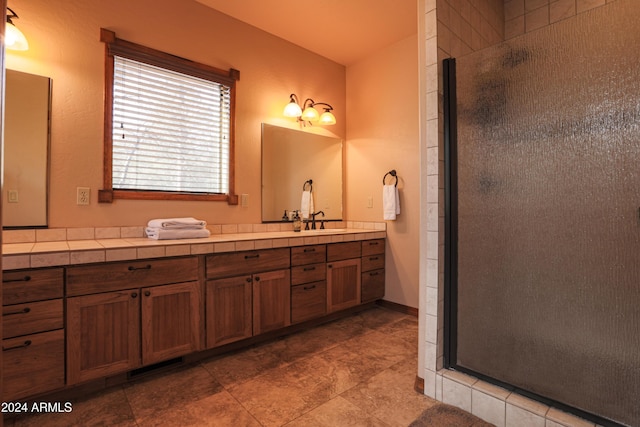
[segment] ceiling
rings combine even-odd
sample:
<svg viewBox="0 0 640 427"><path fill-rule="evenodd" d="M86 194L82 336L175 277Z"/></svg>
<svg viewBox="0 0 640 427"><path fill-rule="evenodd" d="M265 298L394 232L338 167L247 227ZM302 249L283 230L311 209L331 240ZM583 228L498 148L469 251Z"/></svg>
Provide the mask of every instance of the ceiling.
<svg viewBox="0 0 640 427"><path fill-rule="evenodd" d="M317 0L313 2L298 0L195 0L200 3L240 20L346 66L355 63L376 51L417 33L417 0Z"/></svg>

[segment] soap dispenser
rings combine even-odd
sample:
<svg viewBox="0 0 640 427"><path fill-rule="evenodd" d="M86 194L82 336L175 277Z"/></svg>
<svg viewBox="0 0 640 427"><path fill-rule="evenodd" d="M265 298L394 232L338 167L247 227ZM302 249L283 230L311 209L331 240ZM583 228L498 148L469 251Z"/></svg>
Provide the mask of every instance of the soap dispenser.
<svg viewBox="0 0 640 427"><path fill-rule="evenodd" d="M284 213L282 217L282 221L288 221L289 219L288 214L286 209L285 208Z"/></svg>
<svg viewBox="0 0 640 427"><path fill-rule="evenodd" d="M293 219L293 231L296 232L300 232L301 230L301 219L299 213L300 212L296 210Z"/></svg>

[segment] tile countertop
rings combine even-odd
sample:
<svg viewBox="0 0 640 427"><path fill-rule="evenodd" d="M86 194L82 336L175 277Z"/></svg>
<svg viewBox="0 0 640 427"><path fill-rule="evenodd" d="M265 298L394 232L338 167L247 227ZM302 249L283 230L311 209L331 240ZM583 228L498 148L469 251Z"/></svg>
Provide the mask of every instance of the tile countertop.
<svg viewBox="0 0 640 427"><path fill-rule="evenodd" d="M168 257L248 250L365 240L386 237L386 231L377 229L345 228L296 232L290 231L276 231L245 233L214 234L207 238L170 240L155 240L143 237L84 240L72 240L17 243L2 244L2 270L9 270L116 261L126 261L140 259Z"/></svg>

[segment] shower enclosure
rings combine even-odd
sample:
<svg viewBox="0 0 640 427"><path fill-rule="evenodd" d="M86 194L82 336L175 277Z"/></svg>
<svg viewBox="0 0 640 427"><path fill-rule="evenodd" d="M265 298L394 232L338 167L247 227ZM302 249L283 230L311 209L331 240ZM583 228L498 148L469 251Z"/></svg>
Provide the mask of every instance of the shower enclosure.
<svg viewBox="0 0 640 427"><path fill-rule="evenodd" d="M612 4L455 60L444 65L451 69L451 112L457 111L445 133L450 136L449 167L448 267L449 305L445 354L447 366L470 373L606 425L640 426L640 9L637 0L618 0Z"/></svg>

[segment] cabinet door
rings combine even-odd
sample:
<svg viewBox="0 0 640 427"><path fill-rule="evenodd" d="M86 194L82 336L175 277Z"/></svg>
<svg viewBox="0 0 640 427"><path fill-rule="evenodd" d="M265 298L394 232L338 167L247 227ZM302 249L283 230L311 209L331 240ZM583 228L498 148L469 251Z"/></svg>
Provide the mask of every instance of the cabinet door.
<svg viewBox="0 0 640 427"><path fill-rule="evenodd" d="M64 387L64 330L58 330L3 340L2 344L3 350L3 385L2 396L3 401L9 401L53 390Z"/></svg>
<svg viewBox="0 0 640 427"><path fill-rule="evenodd" d="M240 276L225 279L211 280L207 281L205 290L206 342L207 349L217 346L252 337L252 276Z"/></svg>
<svg viewBox="0 0 640 427"><path fill-rule="evenodd" d="M385 269L379 269L362 273L361 290L361 295L362 303L378 300L383 298L385 294Z"/></svg>
<svg viewBox="0 0 640 427"><path fill-rule="evenodd" d="M255 335L268 331L282 328L290 325L291 302L290 277L290 270L287 269L257 274L253 276L253 330Z"/></svg>
<svg viewBox="0 0 640 427"><path fill-rule="evenodd" d="M142 364L146 365L155 363L200 350L200 299L198 282L187 282L175 284L145 288L141 289L142 299Z"/></svg>
<svg viewBox="0 0 640 427"><path fill-rule="evenodd" d="M317 281L319 282L307 283L291 287L291 319L292 323L297 323L322 316L326 314L327 295L326 294L326 281Z"/></svg>
<svg viewBox="0 0 640 427"><path fill-rule="evenodd" d="M67 300L67 370L68 384L73 384L133 369L140 365L140 300L138 290L129 290L69 298Z"/></svg>
<svg viewBox="0 0 640 427"><path fill-rule="evenodd" d="M332 312L358 305L361 303L361 260L358 258L332 262L327 264L327 308L328 312Z"/></svg>

